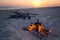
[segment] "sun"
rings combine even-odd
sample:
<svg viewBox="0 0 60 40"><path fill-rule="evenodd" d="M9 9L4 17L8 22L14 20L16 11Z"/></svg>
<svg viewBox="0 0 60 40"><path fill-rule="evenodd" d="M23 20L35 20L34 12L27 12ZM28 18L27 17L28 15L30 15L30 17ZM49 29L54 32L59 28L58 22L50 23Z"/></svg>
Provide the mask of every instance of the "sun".
<svg viewBox="0 0 60 40"><path fill-rule="evenodd" d="M39 7L41 3L41 1L39 0L35 0L32 2L35 7Z"/></svg>

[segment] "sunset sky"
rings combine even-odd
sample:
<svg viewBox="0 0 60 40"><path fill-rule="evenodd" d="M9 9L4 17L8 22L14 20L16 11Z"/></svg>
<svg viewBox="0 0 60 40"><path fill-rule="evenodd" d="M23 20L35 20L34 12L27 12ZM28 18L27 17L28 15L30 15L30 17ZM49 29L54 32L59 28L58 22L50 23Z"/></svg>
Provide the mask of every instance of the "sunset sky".
<svg viewBox="0 0 60 40"><path fill-rule="evenodd" d="M60 0L0 0L0 7L19 7L24 8L27 7L25 8L36 7L43 7L56 6L60 6Z"/></svg>

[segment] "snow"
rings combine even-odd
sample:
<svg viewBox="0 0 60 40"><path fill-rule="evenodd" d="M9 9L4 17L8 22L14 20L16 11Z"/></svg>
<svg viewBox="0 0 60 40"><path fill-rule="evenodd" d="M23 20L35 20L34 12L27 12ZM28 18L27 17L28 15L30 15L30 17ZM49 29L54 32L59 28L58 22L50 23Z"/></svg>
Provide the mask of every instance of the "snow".
<svg viewBox="0 0 60 40"><path fill-rule="evenodd" d="M42 39L41 40L60 40L60 10L59 12L60 9L52 9L48 8L44 9L43 8L41 9L23 9L25 10L19 9L21 10L17 9L11 11L15 11L22 12L22 11L27 12L28 10L29 13L40 14L38 16L34 17L33 16L31 20L25 19L27 20L19 19L4 19L6 18L10 15L14 13L7 13L11 10L0 10L0 40L40 40L37 36L32 35L30 32L26 31L23 30L23 28L31 24L32 23L36 22L37 19L40 19L40 21L44 27L45 28L53 30L52 31L51 35L50 36L46 38L46 37ZM33 11L32 12L32 10L33 10Z"/></svg>

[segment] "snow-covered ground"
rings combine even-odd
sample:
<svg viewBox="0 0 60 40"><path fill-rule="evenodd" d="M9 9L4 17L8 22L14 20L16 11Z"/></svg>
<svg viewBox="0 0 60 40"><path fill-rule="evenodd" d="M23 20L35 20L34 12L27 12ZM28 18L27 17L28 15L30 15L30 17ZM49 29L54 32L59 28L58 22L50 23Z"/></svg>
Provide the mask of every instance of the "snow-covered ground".
<svg viewBox="0 0 60 40"><path fill-rule="evenodd" d="M9 13L10 10L0 10L0 40L40 40L40 39L33 35L29 32L28 31L24 31L23 28L31 24L32 23L36 22L37 19L40 19L40 21L44 27L45 28L53 30L52 31L52 35L51 33L50 37L41 39L44 40L60 40L60 9L56 8L40 8L42 9L38 8L40 9L36 8L37 9L16 9L11 11L25 12L23 13L27 12L35 14L40 14L38 16L34 17L31 18L31 20L25 19L27 20L19 19L4 19L6 18L10 15L15 14L13 13Z"/></svg>

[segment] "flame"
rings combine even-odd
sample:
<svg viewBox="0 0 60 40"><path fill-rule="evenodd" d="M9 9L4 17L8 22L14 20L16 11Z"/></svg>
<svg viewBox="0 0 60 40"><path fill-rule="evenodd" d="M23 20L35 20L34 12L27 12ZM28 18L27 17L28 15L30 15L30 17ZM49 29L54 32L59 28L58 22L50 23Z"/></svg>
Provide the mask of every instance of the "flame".
<svg viewBox="0 0 60 40"><path fill-rule="evenodd" d="M33 24L31 25L27 28L29 31L31 31L37 27Z"/></svg>
<svg viewBox="0 0 60 40"><path fill-rule="evenodd" d="M38 25L38 27L35 27L37 26L33 24L27 27L29 28L26 28L30 31L32 31L32 30L37 28L39 33L42 32L43 26L42 25Z"/></svg>
<svg viewBox="0 0 60 40"><path fill-rule="evenodd" d="M26 28L30 31L32 31L32 30L37 28L38 30L37 29L38 33L40 33L42 35L46 35L48 33L52 31L50 30L48 30L44 29L42 25L38 24L38 28L35 24L33 24L27 27L29 28Z"/></svg>
<svg viewBox="0 0 60 40"><path fill-rule="evenodd" d="M39 33L42 32L43 26L42 25L38 25L38 31Z"/></svg>

